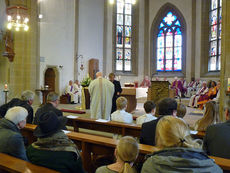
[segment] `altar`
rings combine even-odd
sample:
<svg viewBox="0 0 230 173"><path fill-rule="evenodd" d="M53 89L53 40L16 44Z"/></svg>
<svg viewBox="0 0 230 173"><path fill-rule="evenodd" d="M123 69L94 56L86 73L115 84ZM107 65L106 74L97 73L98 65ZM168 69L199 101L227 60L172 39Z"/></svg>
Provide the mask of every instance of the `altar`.
<svg viewBox="0 0 230 173"><path fill-rule="evenodd" d="M122 91L121 96L125 97L128 101L128 103L126 111L130 113L136 110L137 103L137 99L140 98L147 98L147 94L148 88L143 88L127 87L122 87Z"/></svg>
<svg viewBox="0 0 230 173"><path fill-rule="evenodd" d="M144 88L126 87L122 87L122 91L121 96L125 97L128 101L128 103L126 111L130 113L136 110L137 103L137 99L142 98L147 98L147 94L148 88ZM90 96L88 92L88 88L86 87L84 88L82 88L82 104L81 106L83 110L88 109L90 109Z"/></svg>

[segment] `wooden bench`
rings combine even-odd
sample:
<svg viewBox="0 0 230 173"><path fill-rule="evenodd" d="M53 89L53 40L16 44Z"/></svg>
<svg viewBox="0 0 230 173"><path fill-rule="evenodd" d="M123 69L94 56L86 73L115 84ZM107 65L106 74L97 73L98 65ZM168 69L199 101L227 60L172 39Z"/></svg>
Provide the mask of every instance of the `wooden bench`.
<svg viewBox="0 0 230 173"><path fill-rule="evenodd" d="M112 133L117 134L119 134L123 136L129 136L138 137L139 139L141 132L141 125L131 124L122 123L113 121L106 122L102 122L94 121L97 119L91 119L82 117L78 117L74 119L68 119L67 125L69 126L73 126L75 132L79 132L79 128L81 128L99 131ZM205 132L198 132L197 134L193 135L192 136L196 138L203 139L204 135L205 137Z"/></svg>
<svg viewBox="0 0 230 173"><path fill-rule="evenodd" d="M41 173L41 172L46 173L58 173L54 170L52 170L44 167L38 166L28 162L11 156L6 154L0 153L0 172L3 173L3 172L6 173Z"/></svg>
<svg viewBox="0 0 230 173"><path fill-rule="evenodd" d="M112 133L117 134L119 134L123 136L127 136L140 137L141 130L141 126L140 125L132 124L128 124L117 122L112 121L106 122L102 122L94 121L97 119L92 119L80 117L73 119L68 119L67 125L69 126L73 126L75 132L79 132L79 128L81 128L99 131Z"/></svg>
<svg viewBox="0 0 230 173"><path fill-rule="evenodd" d="M75 132L71 132L66 135L70 138L70 139L74 141L78 147L82 152L82 157L83 163L85 170L89 172L93 172L94 170L93 165L92 154L93 152L93 155L111 155L112 158L113 156L114 150L116 146L118 141L114 139L98 136L97 136ZM24 136L28 138L30 143L36 140L37 139L33 136L33 132L36 127L36 125L27 124L25 128L21 130L23 135ZM139 156L140 161L144 156L144 155L152 153L158 150L158 148L157 147L141 144L139 144L139 151L140 149ZM211 158L215 160L216 164L218 164L222 169L230 171L230 159L227 159L216 157L211 156Z"/></svg>

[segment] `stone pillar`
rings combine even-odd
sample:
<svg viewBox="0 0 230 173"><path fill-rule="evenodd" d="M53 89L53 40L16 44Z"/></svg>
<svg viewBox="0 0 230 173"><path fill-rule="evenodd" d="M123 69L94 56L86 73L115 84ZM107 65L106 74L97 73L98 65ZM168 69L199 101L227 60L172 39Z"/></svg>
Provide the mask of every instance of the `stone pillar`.
<svg viewBox="0 0 230 173"><path fill-rule="evenodd" d="M221 38L222 36L221 49L222 54L221 59L221 73L220 77L221 81L221 87L220 106L220 116L222 120L225 120L224 114L224 107L226 103L227 100L229 99L227 95L226 96L227 84L227 79L230 78L230 34L229 30L230 26L230 1L228 0L223 0L222 9L222 33Z"/></svg>
<svg viewBox="0 0 230 173"><path fill-rule="evenodd" d="M37 73L37 58L39 57L38 52L38 20L37 16L38 14L37 10L38 6L37 5L37 1L31 0L27 0L29 1L24 1L24 2L28 9L29 19L29 31L25 32L26 31L18 31L20 32L13 31L14 33L14 46L15 56L14 60L11 64L10 62L9 78L10 94L10 98L15 97L20 97L22 91L25 90L29 89L30 90L35 91L36 87ZM14 0L16 1L10 1L9 5L20 4L19 1Z"/></svg>

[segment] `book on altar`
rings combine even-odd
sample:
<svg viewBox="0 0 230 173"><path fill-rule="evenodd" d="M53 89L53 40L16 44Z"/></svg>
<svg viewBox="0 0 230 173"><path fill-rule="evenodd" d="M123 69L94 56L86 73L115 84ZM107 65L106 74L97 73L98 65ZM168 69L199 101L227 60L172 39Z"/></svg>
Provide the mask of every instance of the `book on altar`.
<svg viewBox="0 0 230 173"><path fill-rule="evenodd" d="M78 116L70 115L69 115L66 117L70 119L74 119L78 118Z"/></svg>

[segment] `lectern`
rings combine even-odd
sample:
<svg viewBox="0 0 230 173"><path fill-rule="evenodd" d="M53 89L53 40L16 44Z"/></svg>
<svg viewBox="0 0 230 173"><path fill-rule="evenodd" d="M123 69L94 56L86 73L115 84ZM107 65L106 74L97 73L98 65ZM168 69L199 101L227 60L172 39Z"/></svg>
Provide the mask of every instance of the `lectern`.
<svg viewBox="0 0 230 173"><path fill-rule="evenodd" d="M167 81L153 81L151 82L151 86L148 90L148 100L151 100L155 102L153 103L157 103L160 99L164 98L169 97L169 87L170 83Z"/></svg>

